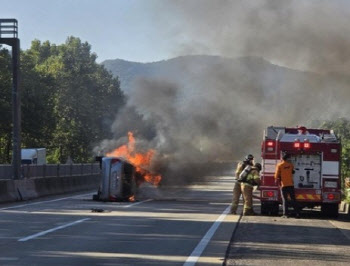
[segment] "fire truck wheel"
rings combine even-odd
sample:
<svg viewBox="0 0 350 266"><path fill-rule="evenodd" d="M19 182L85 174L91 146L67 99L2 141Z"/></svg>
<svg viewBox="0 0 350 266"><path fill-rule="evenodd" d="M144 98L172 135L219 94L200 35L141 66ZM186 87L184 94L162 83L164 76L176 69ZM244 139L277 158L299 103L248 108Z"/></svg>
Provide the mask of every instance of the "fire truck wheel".
<svg viewBox="0 0 350 266"><path fill-rule="evenodd" d="M338 217L338 208L339 208L338 204L330 203L325 203L321 205L321 211L322 215L327 216L325 217L330 217L334 218Z"/></svg>
<svg viewBox="0 0 350 266"><path fill-rule="evenodd" d="M269 209L266 203L265 202L261 202L261 214L264 215L268 215L269 213Z"/></svg>
<svg viewBox="0 0 350 266"><path fill-rule="evenodd" d="M279 212L279 203L277 202L261 202L261 214L264 215L268 215L277 216Z"/></svg>
<svg viewBox="0 0 350 266"><path fill-rule="evenodd" d="M279 203L277 202L275 202L272 207L271 215L276 216L279 214Z"/></svg>

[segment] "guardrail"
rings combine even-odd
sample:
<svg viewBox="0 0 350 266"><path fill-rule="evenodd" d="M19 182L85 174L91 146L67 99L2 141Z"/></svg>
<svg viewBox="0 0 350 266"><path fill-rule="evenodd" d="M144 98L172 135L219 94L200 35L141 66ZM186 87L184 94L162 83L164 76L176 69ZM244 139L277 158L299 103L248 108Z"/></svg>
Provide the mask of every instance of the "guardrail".
<svg viewBox="0 0 350 266"><path fill-rule="evenodd" d="M27 178L46 177L53 177L72 176L91 175L95 174L99 174L101 170L99 164L93 163L88 164L57 164L35 165L29 165L31 164L21 166L21 179ZM0 179L12 179L12 165L0 165Z"/></svg>

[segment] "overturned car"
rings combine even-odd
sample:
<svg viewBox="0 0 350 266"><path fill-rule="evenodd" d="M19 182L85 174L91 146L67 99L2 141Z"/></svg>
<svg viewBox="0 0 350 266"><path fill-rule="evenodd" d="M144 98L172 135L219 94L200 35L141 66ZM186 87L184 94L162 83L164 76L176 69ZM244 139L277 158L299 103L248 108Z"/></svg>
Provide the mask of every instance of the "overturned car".
<svg viewBox="0 0 350 266"><path fill-rule="evenodd" d="M101 175L101 179L97 194L93 195L93 200L108 201L130 201L134 200L134 196L136 192L136 184L137 174L134 165L120 158L116 157L96 157L96 160L100 162L100 166L102 171Z"/></svg>

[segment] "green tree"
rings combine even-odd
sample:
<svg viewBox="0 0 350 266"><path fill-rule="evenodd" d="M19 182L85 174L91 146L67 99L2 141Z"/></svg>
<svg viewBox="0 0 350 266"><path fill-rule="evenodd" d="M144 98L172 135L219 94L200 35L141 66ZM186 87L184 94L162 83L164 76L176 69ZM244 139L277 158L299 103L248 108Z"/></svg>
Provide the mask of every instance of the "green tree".
<svg viewBox="0 0 350 266"><path fill-rule="evenodd" d="M36 49L32 47L30 50L22 52L21 57L21 81L22 93L21 97L22 107L22 147L46 147L51 140L55 131L56 121L53 110L54 106L53 97L55 92L56 82L53 76L49 72L41 70L39 62L42 61L42 57L39 53L35 53ZM41 49L36 44L34 47Z"/></svg>
<svg viewBox="0 0 350 266"><path fill-rule="evenodd" d="M33 42L31 49L27 52L35 58L36 66L36 71L46 75L47 78L53 78L53 83L54 90L49 97L52 102L55 127L50 144L49 158L53 161L64 162L69 156L76 162L84 162L91 158L91 152L94 144L103 139L109 137L110 132L109 127L119 109L125 102L124 96L121 91L119 81L115 78L100 65L96 63L96 55L91 52L91 47L87 42L83 43L79 38L69 37L66 43L58 46L52 45L48 42L41 44L37 41Z"/></svg>
<svg viewBox="0 0 350 266"><path fill-rule="evenodd" d="M44 147L48 149L48 161L52 163L65 162L69 156L75 162L85 162L91 159L93 146L102 140L111 137L110 127L118 111L125 103L125 98L120 89L119 79L115 78L102 66L96 63L96 55L91 52L91 46L86 42L82 42L79 38L69 37L65 43L60 45L52 44L48 41L42 43L37 40L33 41L30 49L21 52L22 126L22 147ZM12 125L11 110L11 57L8 50L0 49L0 109L1 113L0 140L0 157L1 163L10 162Z"/></svg>
<svg viewBox="0 0 350 266"><path fill-rule="evenodd" d="M12 79L11 60L11 56L8 50L0 46L0 115L0 163L10 163L11 161L12 132L12 124L11 101Z"/></svg>

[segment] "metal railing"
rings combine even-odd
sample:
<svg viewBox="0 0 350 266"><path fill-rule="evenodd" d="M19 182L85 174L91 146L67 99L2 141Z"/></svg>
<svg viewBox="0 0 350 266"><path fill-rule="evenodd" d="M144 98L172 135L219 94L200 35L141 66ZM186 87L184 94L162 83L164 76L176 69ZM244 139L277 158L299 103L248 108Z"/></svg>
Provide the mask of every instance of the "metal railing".
<svg viewBox="0 0 350 266"><path fill-rule="evenodd" d="M87 175L99 174L101 172L99 164L93 163L88 164L57 164L35 165L21 165L21 179L25 178L48 177L70 176ZM13 179L12 176L13 172L12 165L0 165L0 179Z"/></svg>

